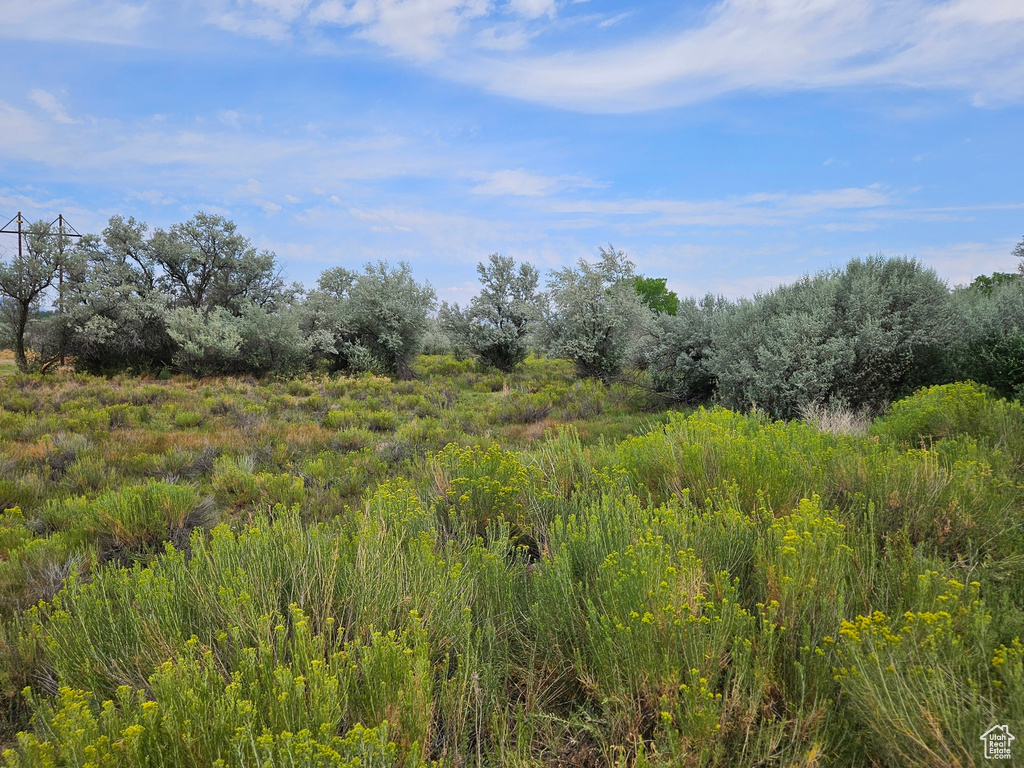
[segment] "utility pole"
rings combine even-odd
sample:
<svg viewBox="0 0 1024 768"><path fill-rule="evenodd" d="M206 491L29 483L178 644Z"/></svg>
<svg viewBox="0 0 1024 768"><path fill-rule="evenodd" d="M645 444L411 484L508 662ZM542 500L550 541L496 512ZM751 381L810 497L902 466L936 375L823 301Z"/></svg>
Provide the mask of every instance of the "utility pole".
<svg viewBox="0 0 1024 768"><path fill-rule="evenodd" d="M37 233L35 237L58 237L58 314L64 314L64 252L66 242L65 238L79 238L83 236L65 221L62 213L48 225L45 232ZM19 281L24 283L24 253L23 249L24 229L24 220L23 215L20 211L9 220L0 231L3 234L16 234L18 239L18 251ZM64 345L62 341L59 359L62 366L65 362ZM50 231L55 223L59 226L56 233ZM9 228L16 222L16 229ZM21 348L21 342L19 337L19 351ZM65 230L70 229L70 233Z"/></svg>
<svg viewBox="0 0 1024 768"><path fill-rule="evenodd" d="M75 230L64 218L61 213L57 218L48 225L48 231L54 224L58 224L58 233L47 232L38 236L42 237L57 237L61 238L61 251L63 254L63 238L80 238L83 236ZM16 234L18 237L18 254L19 260L23 260L23 247L22 243L24 231L23 226L24 220L22 212L19 211L16 215L9 220L0 231L0 234ZM16 223L17 229L9 229L10 225ZM71 230L69 233L65 231L65 227Z"/></svg>
<svg viewBox="0 0 1024 768"><path fill-rule="evenodd" d="M20 262L23 259L22 240L23 231L22 226L23 222L22 213L19 211L16 215L9 220L0 231L0 233L7 234L16 234L18 237L18 256ZM9 229L10 225L16 222L18 229Z"/></svg>

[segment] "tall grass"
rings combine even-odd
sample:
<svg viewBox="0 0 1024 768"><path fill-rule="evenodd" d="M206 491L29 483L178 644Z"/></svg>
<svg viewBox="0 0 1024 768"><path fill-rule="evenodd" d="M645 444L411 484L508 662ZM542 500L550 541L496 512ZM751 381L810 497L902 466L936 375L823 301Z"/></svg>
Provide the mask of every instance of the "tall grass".
<svg viewBox="0 0 1024 768"><path fill-rule="evenodd" d="M979 765L982 731L1024 715L1024 560L1021 556L1022 483L1011 449L1016 410L973 387L926 391L894 407L863 436L716 409L654 419L624 410L614 390L570 386L549 370L533 385L514 379L508 391L553 398L548 418L580 415L579 424L551 423L538 443L506 418L504 383L457 361L427 361L455 378L430 385L365 377L270 383L100 382L81 376L45 385L85 423L86 402L107 408L86 442L35 434L38 424L3 447L0 492L26 503L0 515L0 701L8 765L586 766ZM0 412L0 428L17 432L39 417L67 424L31 377L2 382L0 402L30 401L31 408ZM464 421L480 431L424 455L402 455L399 442L440 441ZM91 487L73 468L90 457L117 458L113 476ZM953 413L926 418L957 425L922 441L922 414L933 408ZM600 434L645 419L647 427L613 441ZM385 412L396 427L374 431L367 415ZM182 428L175 421L183 411L205 414L201 423ZM245 408L262 408L259 422L239 426ZM148 423L128 408L149 408ZM105 436L114 417L119 441Z"/></svg>

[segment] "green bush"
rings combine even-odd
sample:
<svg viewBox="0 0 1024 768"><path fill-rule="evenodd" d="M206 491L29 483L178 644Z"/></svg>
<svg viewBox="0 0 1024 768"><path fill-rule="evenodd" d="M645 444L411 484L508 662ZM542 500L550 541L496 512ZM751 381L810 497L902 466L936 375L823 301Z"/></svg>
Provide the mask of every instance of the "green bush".
<svg viewBox="0 0 1024 768"><path fill-rule="evenodd" d="M855 408L865 406L876 407L904 395L921 385L945 380L941 348L951 342L954 322L949 292L935 274L912 259L874 257L851 260L844 269L820 273L715 312L710 323L710 351L701 364L716 382L720 399L731 408L747 408L754 404L779 417L794 418L806 404L838 401ZM684 358L684 372L693 366Z"/></svg>
<svg viewBox="0 0 1024 768"><path fill-rule="evenodd" d="M144 485L124 488L104 493L89 504L82 525L87 534L98 539L108 554L150 550L168 539L186 540L192 528L209 522L209 509L201 503L195 489L152 480Z"/></svg>
<svg viewBox="0 0 1024 768"><path fill-rule="evenodd" d="M530 620L546 665L574 678L605 723L606 748L633 748L651 731L659 733L663 743L676 741L678 752L708 759L724 748L721 731L734 687L745 688L750 682L755 619L741 605L736 586L727 572L709 573L684 542L669 541L651 515L629 498L608 498L578 516L555 520L551 528L550 559L538 581Z"/></svg>
<svg viewBox="0 0 1024 768"><path fill-rule="evenodd" d="M538 329L538 342L550 355L571 360L580 376L607 381L619 374L632 352L636 342L653 313L636 291L633 282L633 266L624 253L609 246L600 250L601 261L594 265L581 260L575 269L566 267L552 272L548 282L549 306L543 310Z"/></svg>
<svg viewBox="0 0 1024 768"><path fill-rule="evenodd" d="M176 414L174 418L174 422L175 426L181 429L195 428L203 424L204 418L203 414L189 411L183 411Z"/></svg>
<svg viewBox="0 0 1024 768"><path fill-rule="evenodd" d="M1024 393L1024 276L996 273L987 284L977 281L969 287L956 290L952 296L956 312L957 330L955 341L948 353L955 376L960 379L972 380L993 388L1003 397L1020 399Z"/></svg>
<svg viewBox="0 0 1024 768"><path fill-rule="evenodd" d="M532 528L529 511L529 504L537 489L538 473L521 463L516 455L494 446L485 450L480 448L461 448L452 443L435 456L431 463L434 490L442 513L456 531L482 536L494 522L502 521L512 526L519 534L529 532Z"/></svg>
<svg viewBox="0 0 1024 768"><path fill-rule="evenodd" d="M991 619L978 597L978 583L967 586L927 570L912 587L912 602L900 617L877 612L844 622L834 642L838 645L837 677L850 706L850 713L864 729L868 758L875 763L898 766L977 764L979 734L1014 711L1011 706L1021 704L1020 674L1021 652L1019 643L1011 648L995 649L986 628Z"/></svg>
<svg viewBox="0 0 1024 768"><path fill-rule="evenodd" d="M45 766L88 758L109 766L180 766L196 762L216 766L283 765L348 768L397 766L406 753L419 765L421 748L415 739L401 750L391 739L387 716L405 720L399 734L417 733L416 708L424 703L416 698L424 682L421 669L414 669L401 638L375 636L369 646L339 643L328 624L323 634L314 634L304 613L294 606L285 625L279 623L258 646L233 649L233 662L225 669L211 651L202 649L195 637L151 675L147 692L123 686L96 710L88 692L62 687L54 703L31 694L35 732L20 735L17 748L4 753L8 766ZM200 720L194 717L199 709L208 714ZM399 648L385 657L389 644Z"/></svg>
<svg viewBox="0 0 1024 768"><path fill-rule="evenodd" d="M279 474L255 471L253 462L247 457L224 457L215 461L212 482L217 501L222 505L235 509L241 508L272 510L277 504L287 508L305 503L306 491L302 478L285 473Z"/></svg>
<svg viewBox="0 0 1024 768"><path fill-rule="evenodd" d="M1024 466L1024 406L998 398L992 389L970 382L928 387L894 404L872 426L871 433L914 446L930 445L936 441L954 437L968 437L980 441L988 447L1005 452L1018 467Z"/></svg>
<svg viewBox="0 0 1024 768"><path fill-rule="evenodd" d="M475 296L466 310L443 303L438 316L440 325L456 348L466 350L486 366L509 372L524 363L529 351L527 343L531 326L538 316L539 296L537 292L539 273L530 264L521 264L516 271L514 259L493 253L489 258L489 264L479 263L477 269L482 285L479 295Z"/></svg>

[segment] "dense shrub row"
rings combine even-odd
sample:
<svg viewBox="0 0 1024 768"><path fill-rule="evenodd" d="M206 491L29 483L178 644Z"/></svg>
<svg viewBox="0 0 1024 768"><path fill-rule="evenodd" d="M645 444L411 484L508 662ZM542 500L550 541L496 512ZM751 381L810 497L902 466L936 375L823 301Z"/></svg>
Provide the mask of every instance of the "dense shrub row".
<svg viewBox="0 0 1024 768"><path fill-rule="evenodd" d="M676 316L659 315L639 348L639 361L650 373L656 385L684 401L695 402L715 398L733 408L747 408L754 404L780 417L793 417L813 403L875 410L923 385L970 379L993 387L1005 398L1024 393L1024 359L1020 356L1024 319L1024 276L1008 275L997 285L987 286L982 282L950 292L934 273L913 260L875 257L852 260L845 268L822 273L733 304L710 296L682 302Z"/></svg>
<svg viewBox="0 0 1024 768"><path fill-rule="evenodd" d="M0 265L1 316L20 369L28 370L30 350L40 368L71 357L79 369L94 372L178 370L198 377L244 373L288 375L306 371L368 371L405 378L423 347L475 356L483 366L509 373L533 350L572 361L580 377L610 380L632 370L643 371L649 385L681 402L715 402L742 409L754 405L788 419L815 405L875 410L921 386L970 379L992 387L1004 397L1018 397L1024 384L1024 275L998 273L951 292L935 273L913 259L870 256L736 303L712 296L681 301L660 280L639 275L621 250L601 248L599 261L552 271L542 292L536 268L496 254L478 267L482 290L465 309L443 303L436 318L433 288L416 282L407 265L368 264L360 274L341 267L325 270L313 291L283 283L273 253L256 251L229 220L201 213L188 222L152 232L139 222L114 216L101 237L86 237L73 246L35 224L29 233L27 255L17 263ZM53 311L38 313L47 301Z"/></svg>

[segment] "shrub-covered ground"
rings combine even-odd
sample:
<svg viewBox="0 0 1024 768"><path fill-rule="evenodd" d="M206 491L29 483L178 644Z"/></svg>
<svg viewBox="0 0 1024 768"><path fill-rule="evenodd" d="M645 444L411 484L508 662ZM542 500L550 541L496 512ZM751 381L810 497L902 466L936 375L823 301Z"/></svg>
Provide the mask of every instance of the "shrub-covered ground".
<svg viewBox="0 0 1024 768"><path fill-rule="evenodd" d="M205 381L10 375L0 381L0 700L9 766L477 766L981 765L981 734L994 724L1024 725L1024 409L969 383L933 387L895 404L862 434L836 434L811 425L719 409L667 414L629 390L573 380L566 364L532 359L514 375L493 374L447 357L424 357L411 382L372 377Z"/></svg>

